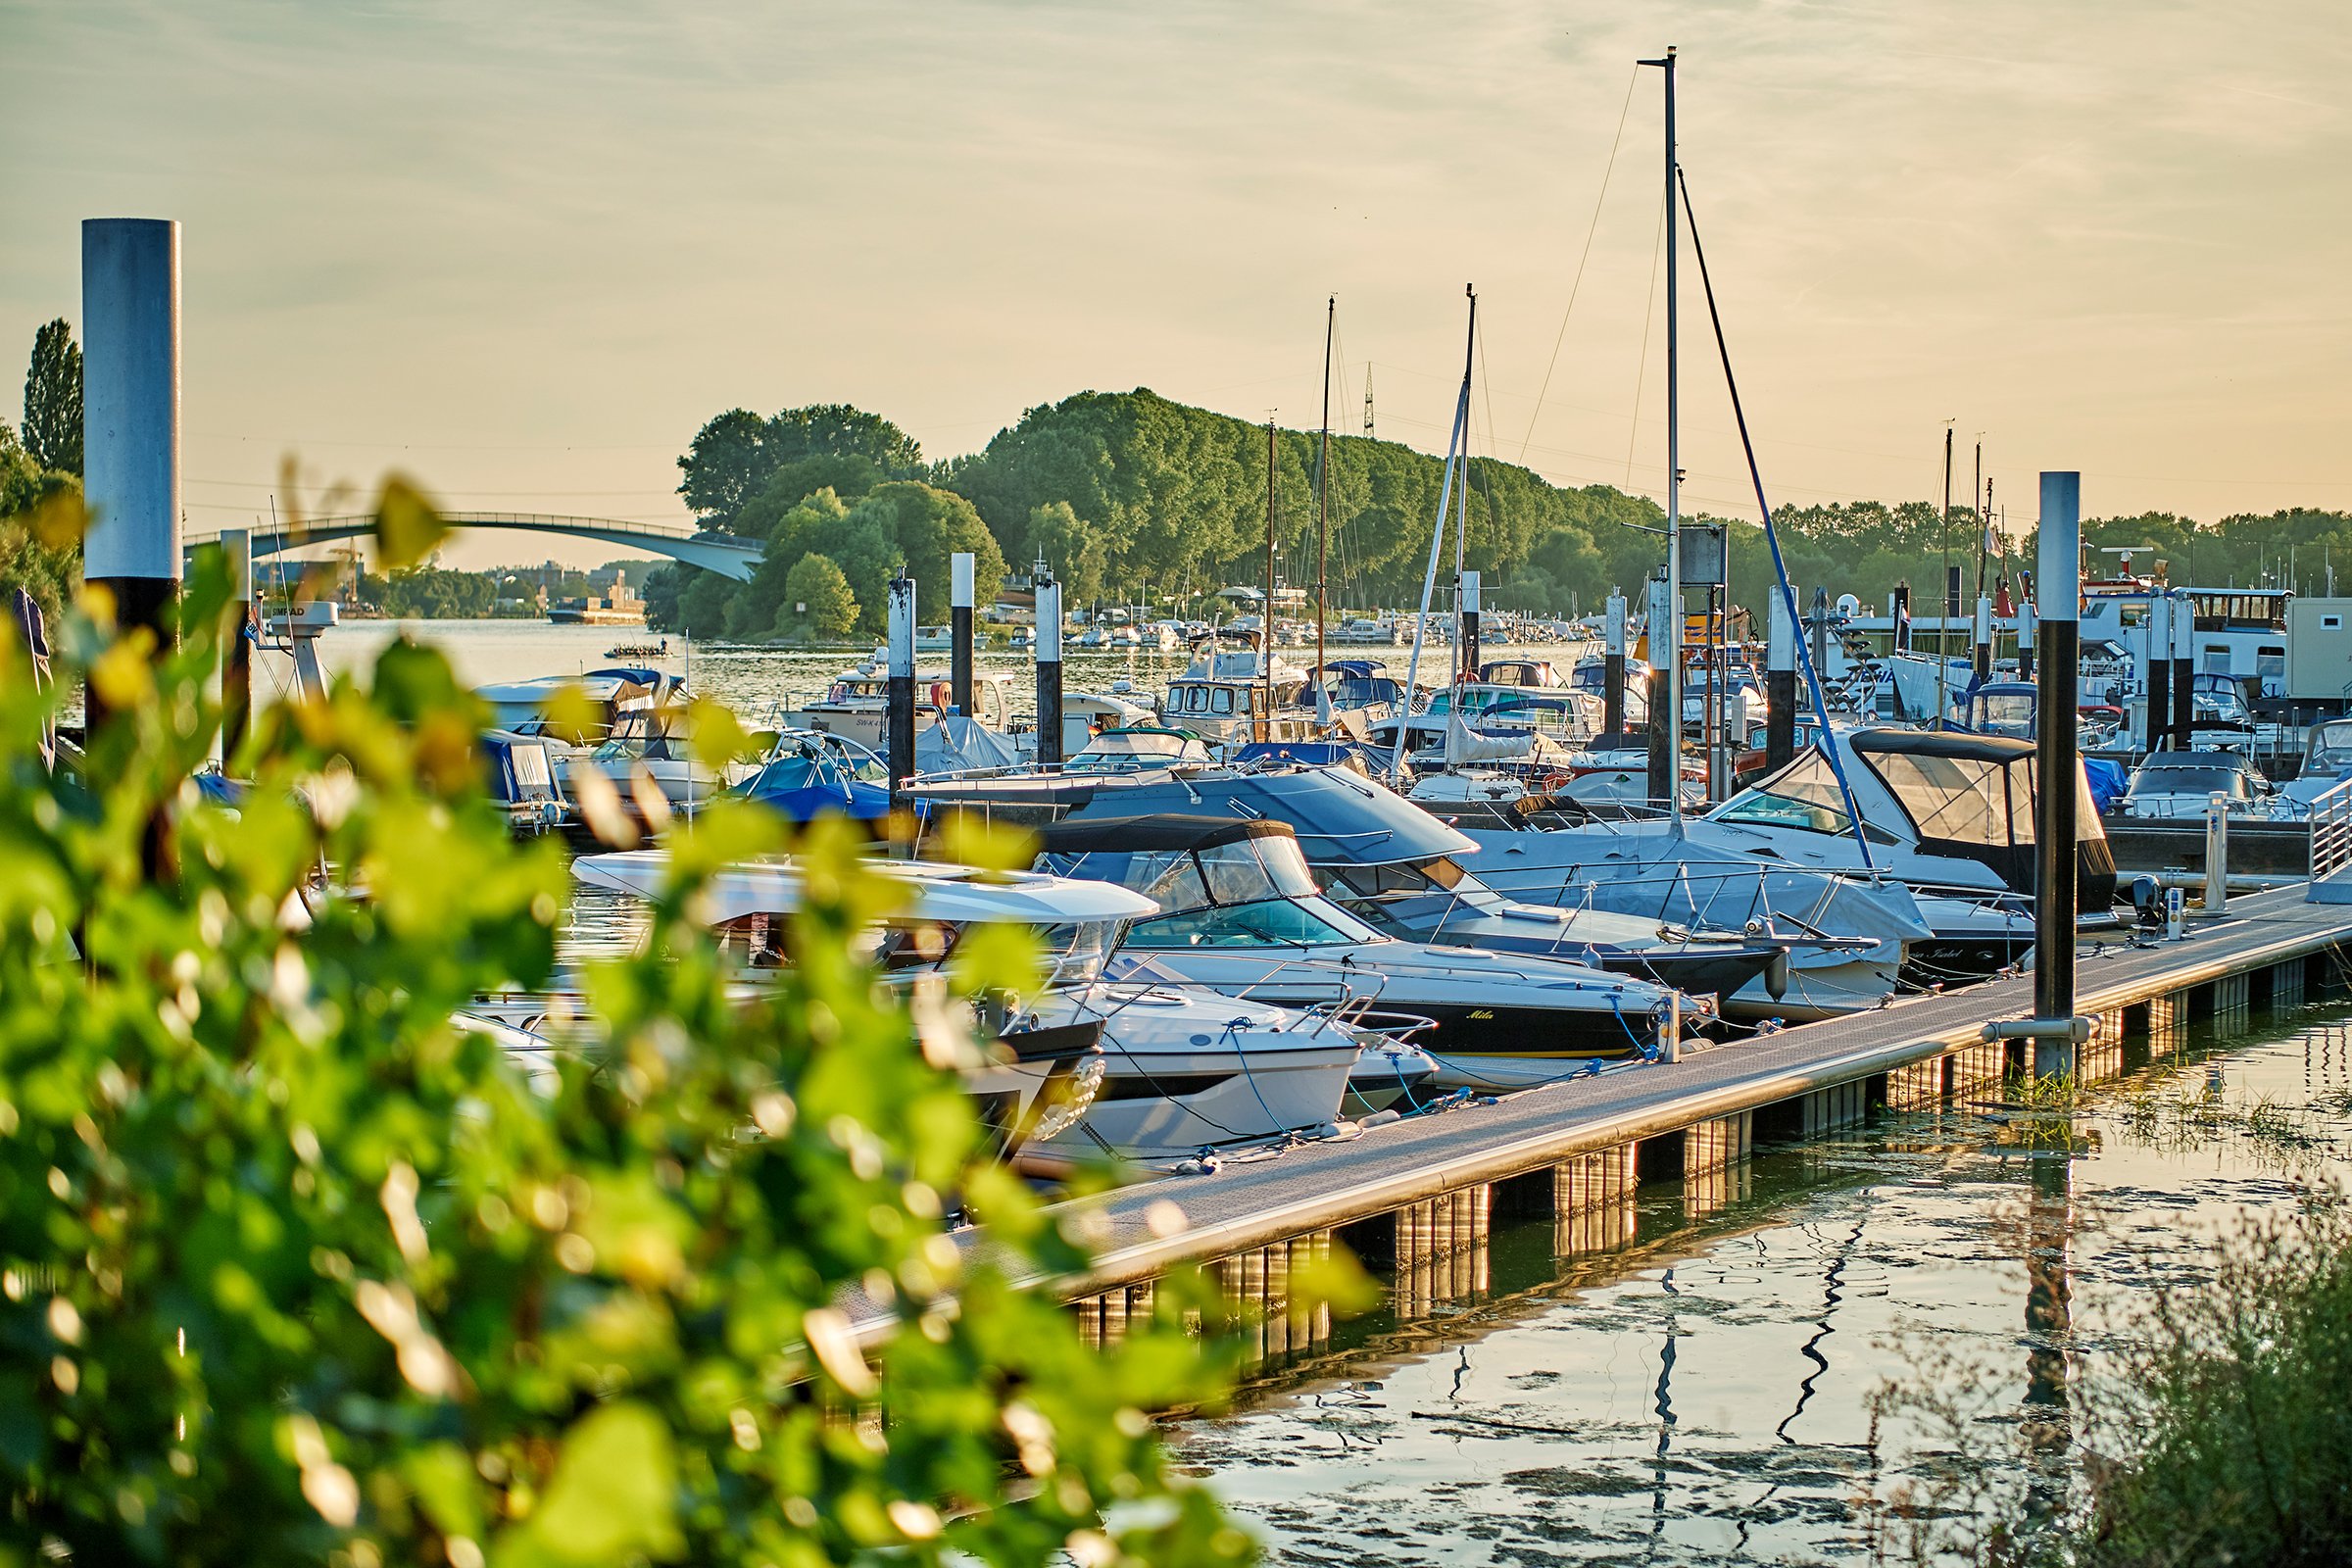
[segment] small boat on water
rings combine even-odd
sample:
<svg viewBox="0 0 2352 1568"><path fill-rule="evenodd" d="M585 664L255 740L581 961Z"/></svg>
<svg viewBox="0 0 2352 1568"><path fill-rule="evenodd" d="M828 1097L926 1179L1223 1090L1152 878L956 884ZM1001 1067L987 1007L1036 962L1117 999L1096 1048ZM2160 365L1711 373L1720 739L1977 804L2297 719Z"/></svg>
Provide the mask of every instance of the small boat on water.
<svg viewBox="0 0 2352 1568"><path fill-rule="evenodd" d="M944 987L946 964L963 931L975 925L1017 925L1038 933L1049 964L1047 987L999 1019L995 1045L1015 1052L1026 1036L1099 1041L1102 1072L1080 1115L1027 1135L1036 1145L1072 1156L1102 1150L1151 1161L1184 1157L1208 1147L1333 1130L1360 1067L1359 1096L1394 1097L1434 1080L1436 1067L1408 1045L1365 1030L1348 1009L1303 1012L1254 1001L1206 996L1132 963L1122 984L1105 977L1121 928L1158 912L1156 902L1129 888L1033 873L987 874L936 862L875 861L872 869L895 882L902 907L858 937L859 949L896 988ZM753 972L790 962L781 946L787 920L806 897L800 871L790 860L745 862L719 872L706 887L705 908L722 934L740 947ZM641 851L582 858L573 871L582 884L642 898L658 896L669 876L665 853Z"/></svg>
<svg viewBox="0 0 2352 1568"><path fill-rule="evenodd" d="M668 657L668 646L665 638L656 643L620 644L606 650L605 657L610 660L622 661L639 661Z"/></svg>
<svg viewBox="0 0 2352 1568"><path fill-rule="evenodd" d="M1426 1021L1430 1032L1414 1040L1439 1061L1441 1086L1483 1088L1522 1087L1561 1079L1592 1059L1649 1055L1703 1021L1708 1009L1696 1000L1665 987L1558 959L1407 941L1386 935L1327 898L1306 863L1289 823L1198 815L1153 815L1065 821L1044 830L1039 868L1060 875L1112 881L1148 895L1161 910L1131 925L1119 952L1123 962L1149 961L1152 973L1238 998L1300 1008L1364 1009L1366 1019L1396 1017Z"/></svg>

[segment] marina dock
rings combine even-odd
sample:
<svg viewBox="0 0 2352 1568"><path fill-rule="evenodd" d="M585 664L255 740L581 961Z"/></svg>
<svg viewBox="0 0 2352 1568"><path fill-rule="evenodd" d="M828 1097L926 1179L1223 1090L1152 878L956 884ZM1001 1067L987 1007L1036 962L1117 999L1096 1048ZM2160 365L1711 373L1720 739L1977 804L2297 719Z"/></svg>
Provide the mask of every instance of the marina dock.
<svg viewBox="0 0 2352 1568"><path fill-rule="evenodd" d="M1856 1126L1875 1108L1920 1109L1999 1093L2013 1047L1981 1041L1983 1025L2032 1010L2032 978L2015 977L1903 1001L1863 1015L1804 1025L1663 1063L1625 1066L1374 1128L1356 1138L1290 1147L1275 1157L1233 1160L1207 1174L1159 1178L1064 1206L1097 1246L1096 1266L1082 1278L1030 1282L1071 1300L1090 1339L1115 1340L1131 1314L1149 1314L1153 1279L1176 1266L1207 1264L1255 1318L1265 1354L1309 1350L1329 1336L1329 1313L1289 1309L1290 1270L1343 1243L1372 1269L1395 1271L1399 1305L1475 1291L1491 1223L1550 1214L1568 1250L1594 1250L1632 1235L1634 1195L1646 1183L1679 1182L1705 1212L1707 1189L1735 1187L1738 1169L1758 1146ZM2298 886L2238 898L2178 941L2086 934L2080 950L2080 1011L2096 1025L2079 1056L2078 1079L2094 1083L2177 1050L2185 1024L2241 1017L2343 992L2352 906L2308 902ZM967 1245L985 1248L985 1228L966 1233Z"/></svg>

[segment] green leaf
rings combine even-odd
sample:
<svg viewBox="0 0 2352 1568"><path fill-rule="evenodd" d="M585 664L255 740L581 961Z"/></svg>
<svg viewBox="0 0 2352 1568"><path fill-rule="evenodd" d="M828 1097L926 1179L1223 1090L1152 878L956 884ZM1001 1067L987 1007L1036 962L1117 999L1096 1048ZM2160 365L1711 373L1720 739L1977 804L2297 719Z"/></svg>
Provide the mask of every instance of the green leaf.
<svg viewBox="0 0 2352 1568"><path fill-rule="evenodd" d="M416 564L432 552L450 530L436 509L417 486L404 476L395 473L386 477L375 508L374 518L379 567L394 571Z"/></svg>
<svg viewBox="0 0 2352 1568"><path fill-rule="evenodd" d="M623 1401L599 1408L574 1425L565 1440L553 1483L529 1519L516 1560L581 1564L618 1562L637 1552L664 1560L679 1556L684 1544L676 1524L675 1466L670 1435L658 1413L642 1403ZM510 1561L509 1542L501 1540L500 1562Z"/></svg>

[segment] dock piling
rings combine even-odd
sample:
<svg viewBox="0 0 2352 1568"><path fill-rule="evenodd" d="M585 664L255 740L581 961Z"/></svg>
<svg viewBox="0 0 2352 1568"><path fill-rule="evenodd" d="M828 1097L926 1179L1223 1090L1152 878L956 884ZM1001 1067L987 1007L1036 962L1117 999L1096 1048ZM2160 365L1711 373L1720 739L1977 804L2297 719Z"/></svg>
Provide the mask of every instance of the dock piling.
<svg viewBox="0 0 2352 1568"><path fill-rule="evenodd" d="M969 716L974 712L973 674L976 557L970 552L956 552L952 555L951 609L951 701L957 714Z"/></svg>
<svg viewBox="0 0 2352 1568"><path fill-rule="evenodd" d="M1769 596L1766 694L1767 707L1766 768L1775 772L1793 760L1796 708L1796 630L1791 612L1794 591L1793 586L1786 596L1776 593Z"/></svg>
<svg viewBox="0 0 2352 1568"><path fill-rule="evenodd" d="M2175 590L2173 612L2171 617L2173 665L2172 686L2174 747L2179 750L2193 750L2195 725L2193 665L2194 646L2194 602L2183 593Z"/></svg>
<svg viewBox="0 0 2352 1568"><path fill-rule="evenodd" d="M2040 665L2037 701L2035 952L2035 1015L2044 1019L2071 1018L2076 1012L2077 818L2080 548L2080 473L2044 470L2041 477L2036 592ZM2073 1074L2075 1047L2071 1037L2037 1036L2033 1043L2034 1073L2038 1077Z"/></svg>
<svg viewBox="0 0 2352 1568"><path fill-rule="evenodd" d="M898 805L905 782L914 773L915 725L914 720L914 654L916 604L914 579L904 574L888 584L886 721L890 787L894 808Z"/></svg>
<svg viewBox="0 0 2352 1568"><path fill-rule="evenodd" d="M1481 579L1478 570L1465 570L1460 575L1459 595L1460 634L1460 667L1465 678L1476 679L1481 660Z"/></svg>
<svg viewBox="0 0 2352 1568"><path fill-rule="evenodd" d="M2209 797L2205 816L2205 878L2201 906L2209 913L2226 911L2228 900L2229 829L2229 800L2222 792L2215 792Z"/></svg>
<svg viewBox="0 0 2352 1568"><path fill-rule="evenodd" d="M1062 620L1061 586L1042 567L1036 580L1035 603L1036 762L1044 766L1057 765L1063 760L1061 641Z"/></svg>
<svg viewBox="0 0 2352 1568"><path fill-rule="evenodd" d="M112 595L117 626L124 633L143 626L154 633L158 658L168 649L181 570L181 265L179 224L170 220L93 219L81 224L84 438L84 495L91 519L83 543L83 578ZM86 695L92 731L104 719L106 705L95 683Z"/></svg>
<svg viewBox="0 0 2352 1568"><path fill-rule="evenodd" d="M234 587L233 598L223 613L221 688L222 714L221 759L223 769L227 769L243 742L250 723L251 700L252 642L247 635L252 610L250 529L224 527L219 536Z"/></svg>
<svg viewBox="0 0 2352 1568"><path fill-rule="evenodd" d="M1603 713L1602 730L1604 735L1621 735L1626 729L1625 692L1626 688L1627 604L1622 592L1612 589L1606 601L1603 668Z"/></svg>
<svg viewBox="0 0 2352 1568"><path fill-rule="evenodd" d="M1674 612L1663 576L1649 579L1645 636L1651 659L1646 697L1646 729L1648 744L1647 800L1652 807L1669 808L1679 798L1680 705L1674 700L1674 683L1659 651L1676 646L1668 640Z"/></svg>
<svg viewBox="0 0 2352 1568"><path fill-rule="evenodd" d="M2174 607L2172 592L2160 589L2151 596L2149 622L2146 631L2145 750L2151 755L2163 750L2172 726L2172 621Z"/></svg>

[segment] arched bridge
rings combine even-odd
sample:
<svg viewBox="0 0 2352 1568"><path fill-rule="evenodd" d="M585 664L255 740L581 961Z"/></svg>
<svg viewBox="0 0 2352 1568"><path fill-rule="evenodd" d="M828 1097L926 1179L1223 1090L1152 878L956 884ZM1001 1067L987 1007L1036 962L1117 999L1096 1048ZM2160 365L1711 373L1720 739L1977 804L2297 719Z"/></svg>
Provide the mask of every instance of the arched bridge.
<svg viewBox="0 0 2352 1568"><path fill-rule="evenodd" d="M744 582L753 576L764 556L764 546L727 534L708 531L686 532L676 528L622 520L536 514L444 513L441 519L452 528L473 528L544 533L591 539L660 555ZM312 544L372 535L375 521L370 514L311 519L299 528L250 530L250 554L256 559Z"/></svg>

